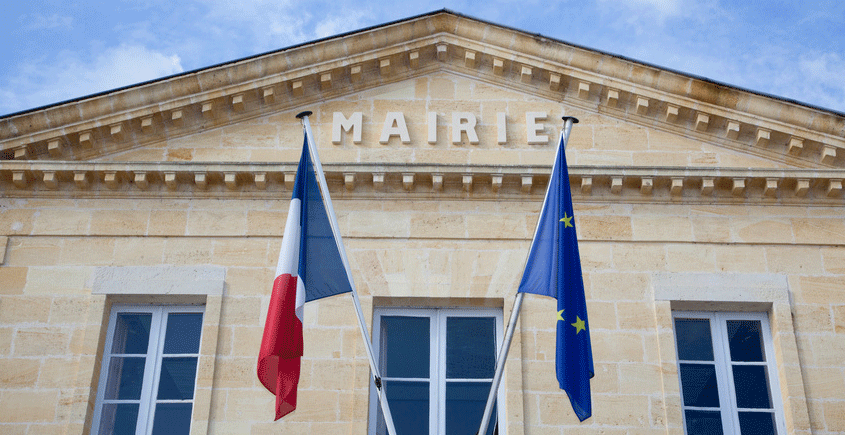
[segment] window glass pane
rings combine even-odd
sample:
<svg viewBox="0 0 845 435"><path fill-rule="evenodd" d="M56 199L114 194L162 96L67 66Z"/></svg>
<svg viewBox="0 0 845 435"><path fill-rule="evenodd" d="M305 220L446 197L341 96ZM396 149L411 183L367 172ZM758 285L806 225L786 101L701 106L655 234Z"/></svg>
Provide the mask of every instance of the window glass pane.
<svg viewBox="0 0 845 435"><path fill-rule="evenodd" d="M495 318L491 317L480 318L458 317L447 317L446 378L478 379L493 378L495 369L496 348L495 339Z"/></svg>
<svg viewBox="0 0 845 435"><path fill-rule="evenodd" d="M109 368L108 379L106 383L105 399L131 400L139 400L141 395L146 358L142 357L111 357Z"/></svg>
<svg viewBox="0 0 845 435"><path fill-rule="evenodd" d="M197 357L168 357L162 359L161 372L157 397L158 400L188 400L193 398L194 386L196 375L197 361Z"/></svg>
<svg viewBox="0 0 845 435"><path fill-rule="evenodd" d="M116 321L111 354L146 354L148 347L152 314L148 313L118 313Z"/></svg>
<svg viewBox="0 0 845 435"><path fill-rule="evenodd" d="M710 323L708 319L689 319L675 318L675 330L677 342L679 360L696 361L714 361Z"/></svg>
<svg viewBox="0 0 845 435"><path fill-rule="evenodd" d="M772 435L776 434L774 419L773 413L765 412L739 412L740 431L741 435Z"/></svg>
<svg viewBox="0 0 845 435"><path fill-rule="evenodd" d="M490 382L446 382L446 434L475 434L478 430L491 386ZM492 418L487 431L488 435L493 433L495 418Z"/></svg>
<svg viewBox="0 0 845 435"><path fill-rule="evenodd" d="M687 431L687 435L722 435L723 433L721 417L720 412L716 411L685 410Z"/></svg>
<svg viewBox="0 0 845 435"><path fill-rule="evenodd" d="M418 378L429 378L430 343L429 318L425 317L390 316L382 316L381 327L381 348L380 361L385 377Z"/></svg>
<svg viewBox="0 0 845 435"><path fill-rule="evenodd" d="M156 405L154 418L152 435L188 435L190 431L192 403L160 403Z"/></svg>
<svg viewBox="0 0 845 435"><path fill-rule="evenodd" d="M683 393L683 405L689 407L719 407L719 396L717 384L715 365L706 364L686 364L682 363L680 366L681 386Z"/></svg>
<svg viewBox="0 0 845 435"><path fill-rule="evenodd" d="M104 404L102 410L100 424L98 433L101 435L135 435L139 409L139 404Z"/></svg>
<svg viewBox="0 0 845 435"><path fill-rule="evenodd" d="M771 408L771 401L768 378L765 366L756 366L734 365L733 372L737 403L738 408Z"/></svg>
<svg viewBox="0 0 845 435"><path fill-rule="evenodd" d="M199 352L200 339L202 326L202 313L169 313L167 321L165 340L163 354L194 354Z"/></svg>
<svg viewBox="0 0 845 435"><path fill-rule="evenodd" d="M756 320L747 321L745 320L729 320L727 323L727 328L731 358L732 361L751 362L760 362L764 361L763 343L761 333L761 322Z"/></svg>
<svg viewBox="0 0 845 435"><path fill-rule="evenodd" d="M408 435L429 435L429 382L384 381L384 386L397 434ZM380 435L387 434L383 415L379 405L378 421L376 433Z"/></svg>

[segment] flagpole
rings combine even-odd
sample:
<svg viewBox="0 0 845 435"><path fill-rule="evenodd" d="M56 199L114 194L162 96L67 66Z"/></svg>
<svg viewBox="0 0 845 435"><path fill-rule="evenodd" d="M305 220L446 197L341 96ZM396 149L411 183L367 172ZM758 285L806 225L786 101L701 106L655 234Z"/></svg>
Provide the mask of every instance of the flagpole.
<svg viewBox="0 0 845 435"><path fill-rule="evenodd" d="M338 250L351 287L353 300L363 340L365 345L374 382L378 392L379 400L384 417L387 430L389 435L396 435L394 424L387 401L386 393L381 380L381 376L375 361L374 352L369 337L368 329L363 315L361 306L339 230L336 216L331 202L325 177L313 137L308 116L312 115L312 111L304 111L295 116L302 122L307 140L309 152L315 168L332 230L336 241Z"/></svg>
<svg viewBox="0 0 845 435"><path fill-rule="evenodd" d="M496 363L496 369L484 411L479 430L476 435L484 435L487 431L492 412L493 406L497 392L503 373L506 360L515 330L516 323L520 313L525 293L521 292L517 292L514 304L507 329L505 338ZM554 161L558 161L558 153L563 152L561 148L565 149L573 124L579 122L577 118L568 116L562 117L564 124L564 128L561 132L561 136L563 143L563 147L558 147ZM535 230L534 240L540 227L539 223L539 219L543 216L546 205L544 201ZM548 196L548 191L552 187L550 182L544 198ZM569 180L561 180L561 182L569 182Z"/></svg>

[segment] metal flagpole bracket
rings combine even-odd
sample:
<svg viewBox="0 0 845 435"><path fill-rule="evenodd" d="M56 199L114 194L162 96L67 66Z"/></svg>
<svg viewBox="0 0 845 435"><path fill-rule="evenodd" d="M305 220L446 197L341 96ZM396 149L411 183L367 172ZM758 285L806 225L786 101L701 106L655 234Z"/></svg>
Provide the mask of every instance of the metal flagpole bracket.
<svg viewBox="0 0 845 435"><path fill-rule="evenodd" d="M309 111L303 111L296 115L297 120L298 119L302 119L313 114L313 112ZM577 123L577 120L576 121Z"/></svg>
<svg viewBox="0 0 845 435"><path fill-rule="evenodd" d="M377 376L374 377L374 382L377 389L381 390L382 385L381 378Z"/></svg>

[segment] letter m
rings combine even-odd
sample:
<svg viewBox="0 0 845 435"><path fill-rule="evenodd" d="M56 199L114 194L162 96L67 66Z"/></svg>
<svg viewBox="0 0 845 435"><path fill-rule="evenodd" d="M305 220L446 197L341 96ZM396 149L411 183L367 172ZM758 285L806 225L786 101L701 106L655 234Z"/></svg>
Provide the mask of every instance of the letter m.
<svg viewBox="0 0 845 435"><path fill-rule="evenodd" d="M362 140L362 112L353 112L350 118L347 119L341 112L333 112L332 139L332 143L337 144L342 143L341 130L348 132L352 131L353 135L353 143L360 143Z"/></svg>

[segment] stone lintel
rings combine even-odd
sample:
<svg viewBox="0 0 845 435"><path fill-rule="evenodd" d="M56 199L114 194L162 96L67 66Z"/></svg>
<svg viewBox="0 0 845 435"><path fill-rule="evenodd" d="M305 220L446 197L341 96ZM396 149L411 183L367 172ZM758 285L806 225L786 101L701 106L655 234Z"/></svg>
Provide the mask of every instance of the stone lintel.
<svg viewBox="0 0 845 435"><path fill-rule="evenodd" d="M679 113L679 107L674 105L669 104L671 105L667 105L667 108L665 118L666 122L673 123L677 120Z"/></svg>
<svg viewBox="0 0 845 435"><path fill-rule="evenodd" d="M359 65L354 65L350 67L350 81L353 83L359 82L361 80L362 76L362 65L358 64Z"/></svg>
<svg viewBox="0 0 845 435"><path fill-rule="evenodd" d="M354 190L355 182L355 173L353 172L345 172L347 173L343 173L344 183L345 188L348 192L352 192Z"/></svg>
<svg viewBox="0 0 845 435"><path fill-rule="evenodd" d="M821 163L827 165L833 165L836 157L836 148L832 146L828 145L823 145L820 160Z"/></svg>
<svg viewBox="0 0 845 435"><path fill-rule="evenodd" d="M579 81L578 86L578 92L579 98L586 99L588 99L590 95L590 83L585 81Z"/></svg>
<svg viewBox="0 0 845 435"><path fill-rule="evenodd" d="M527 65L523 65L521 68L520 73L520 79L522 83L530 84L532 80L533 76L533 68Z"/></svg>
<svg viewBox="0 0 845 435"><path fill-rule="evenodd" d="M141 131L146 134L147 134L151 133L155 131L153 116L148 116L141 118Z"/></svg>
<svg viewBox="0 0 845 435"><path fill-rule="evenodd" d="M448 60L448 45L444 43L440 43L436 44L436 57L438 61L444 62Z"/></svg>
<svg viewBox="0 0 845 435"><path fill-rule="evenodd" d="M534 179L533 175L523 174L521 177L521 191L524 193L530 193L534 183Z"/></svg>
<svg viewBox="0 0 845 435"><path fill-rule="evenodd" d="M238 94L233 96L232 95L231 102L232 110L236 112L239 112L244 110L244 95L242 94Z"/></svg>
<svg viewBox="0 0 845 435"><path fill-rule="evenodd" d="M498 76L503 76L504 74L504 59L494 58L493 63L493 73Z"/></svg>
<svg viewBox="0 0 845 435"><path fill-rule="evenodd" d="M613 108L617 107L619 103L619 99L620 95L618 90L614 89L608 89L606 101L607 106Z"/></svg>
<svg viewBox="0 0 845 435"><path fill-rule="evenodd" d="M124 140L125 134L124 128L122 123L118 123L109 126L110 134L113 140L119 142Z"/></svg>
<svg viewBox="0 0 845 435"><path fill-rule="evenodd" d="M590 195L592 192L592 181L593 181L592 177L588 177L586 176L581 178L581 193L584 195Z"/></svg>
<svg viewBox="0 0 845 435"><path fill-rule="evenodd" d="M402 182L403 188L407 191L412 191L414 187L415 177L415 173L410 172L412 173L403 173L402 176Z"/></svg>
<svg viewBox="0 0 845 435"><path fill-rule="evenodd" d="M253 176L254 183L257 189L262 190L266 189L267 185L267 172L256 172Z"/></svg>
<svg viewBox="0 0 845 435"><path fill-rule="evenodd" d="M462 175L462 186L464 191L467 192L472 192L474 175L470 173L466 173Z"/></svg>
<svg viewBox="0 0 845 435"><path fill-rule="evenodd" d="M193 178L195 186L199 189L204 190L208 188L208 180L207 173L203 171L196 171Z"/></svg>
<svg viewBox="0 0 845 435"><path fill-rule="evenodd" d="M843 179L831 179L828 184L827 191L827 197L840 197L843 189Z"/></svg>
<svg viewBox="0 0 845 435"><path fill-rule="evenodd" d="M651 195L653 190L653 181L654 181L652 177L643 177L641 181L640 192L644 195Z"/></svg>
<svg viewBox="0 0 845 435"><path fill-rule="evenodd" d="M100 267L96 268L90 285L92 294L97 295L212 295L222 296L225 286L225 268L218 266L118 266L116 267Z"/></svg>
<svg viewBox="0 0 845 435"><path fill-rule="evenodd" d="M610 192L617 195L622 193L623 187L623 176L613 175L615 176L611 176L611 181L610 188Z"/></svg>
<svg viewBox="0 0 845 435"><path fill-rule="evenodd" d="M703 113L698 113L696 117L695 126L695 130L701 132L706 132L710 123L710 115Z"/></svg>
<svg viewBox="0 0 845 435"><path fill-rule="evenodd" d="M757 128L756 139L755 145L759 147L767 147L771 137L771 130L766 129L762 128Z"/></svg>
<svg viewBox="0 0 845 435"><path fill-rule="evenodd" d="M385 182L385 173L383 172L372 173L373 183L373 188L376 190L383 190Z"/></svg>
<svg viewBox="0 0 845 435"><path fill-rule="evenodd" d="M477 52L470 50L466 50L464 60L464 66L471 69L475 68L477 63Z"/></svg>
<svg viewBox="0 0 845 435"><path fill-rule="evenodd" d="M75 171L74 174L73 179L77 189L84 190L88 188L90 184L90 179L88 171L80 170L82 171Z"/></svg>
<svg viewBox="0 0 845 435"><path fill-rule="evenodd" d="M149 180L148 173L144 171L136 171L134 174L134 183L138 188L142 190L146 190L149 186Z"/></svg>
<svg viewBox="0 0 845 435"><path fill-rule="evenodd" d="M670 192L672 196L683 196L683 181L684 181L683 177L674 177L671 179Z"/></svg>
<svg viewBox="0 0 845 435"><path fill-rule="evenodd" d="M498 192L501 189L503 181L503 175L501 174L492 174L491 177L491 188L494 192Z"/></svg>
<svg viewBox="0 0 845 435"><path fill-rule="evenodd" d="M726 137L730 139L735 140L738 138L740 130L740 123L735 121L729 120L726 127Z"/></svg>
<svg viewBox="0 0 845 435"><path fill-rule="evenodd" d="M238 185L238 177L236 172L224 172L224 183L227 189L233 191L237 189Z"/></svg>
<svg viewBox="0 0 845 435"><path fill-rule="evenodd" d="M54 190L58 188L58 177L56 171L44 171L42 177L45 186L49 189Z"/></svg>
<svg viewBox="0 0 845 435"><path fill-rule="evenodd" d="M320 79L319 80L321 89L325 91L332 88L333 77L331 72L327 72L320 75Z"/></svg>
<svg viewBox="0 0 845 435"><path fill-rule="evenodd" d="M48 140L47 144L48 154L52 157L61 157L63 154L63 139L59 138Z"/></svg>
<svg viewBox="0 0 845 435"><path fill-rule="evenodd" d="M379 70L381 75L386 77L390 75L392 71L391 64L391 59L389 58L379 59Z"/></svg>
<svg viewBox="0 0 845 435"><path fill-rule="evenodd" d="M262 98L265 104L273 104L275 101L275 93L274 89L271 85L270 87L266 87L262 89Z"/></svg>
<svg viewBox="0 0 845 435"><path fill-rule="evenodd" d="M648 113L649 107L649 99L644 97L638 96L636 99L636 113L639 115L644 116Z"/></svg>
<svg viewBox="0 0 845 435"><path fill-rule="evenodd" d="M801 155L804 148L804 139L799 137L792 137L789 141L787 146L787 150L790 155Z"/></svg>
<svg viewBox="0 0 845 435"><path fill-rule="evenodd" d="M779 179L771 177L772 178L766 178L765 183L764 191L764 195L770 197L774 197L777 195L777 191L779 182Z"/></svg>
<svg viewBox="0 0 845 435"><path fill-rule="evenodd" d="M549 86L550 90L555 91L557 91L561 89L561 84L562 76L559 74L554 73L550 73L550 77Z"/></svg>
<svg viewBox="0 0 845 435"><path fill-rule="evenodd" d="M432 176L432 186L433 190L437 192L441 192L443 190L444 182L444 177L442 173L433 173Z"/></svg>
<svg viewBox="0 0 845 435"><path fill-rule="evenodd" d="M209 102L202 103L201 108L201 113L204 119L208 120L212 120L216 117L215 106L213 102L209 101Z"/></svg>

